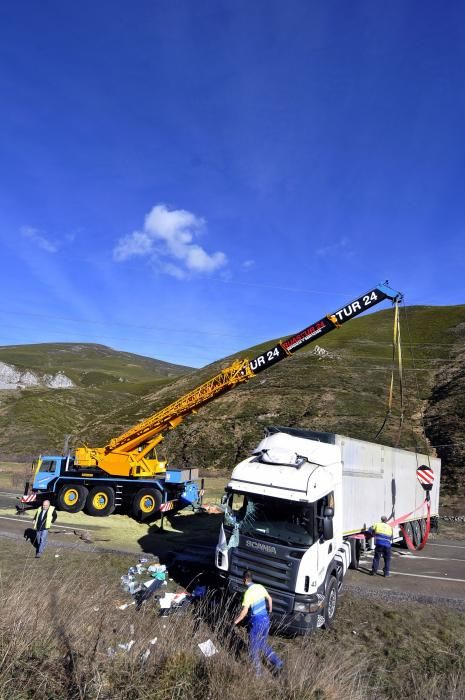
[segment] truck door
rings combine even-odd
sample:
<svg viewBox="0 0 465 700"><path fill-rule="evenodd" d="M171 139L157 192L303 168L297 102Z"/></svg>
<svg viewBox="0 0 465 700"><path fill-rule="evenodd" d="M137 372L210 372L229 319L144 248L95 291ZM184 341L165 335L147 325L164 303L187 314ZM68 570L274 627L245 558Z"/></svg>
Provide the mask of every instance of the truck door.
<svg viewBox="0 0 465 700"><path fill-rule="evenodd" d="M46 456L39 460L36 472L34 477L33 488L42 491L48 490L50 482L58 476L60 472L61 462L61 458L55 457L50 457Z"/></svg>
<svg viewBox="0 0 465 700"><path fill-rule="evenodd" d="M334 538L329 539L325 539L325 534L324 530L325 512L328 507L334 509L334 492L331 492L317 501L316 508L316 529L318 537L318 579L320 584L324 578L329 564L334 557Z"/></svg>

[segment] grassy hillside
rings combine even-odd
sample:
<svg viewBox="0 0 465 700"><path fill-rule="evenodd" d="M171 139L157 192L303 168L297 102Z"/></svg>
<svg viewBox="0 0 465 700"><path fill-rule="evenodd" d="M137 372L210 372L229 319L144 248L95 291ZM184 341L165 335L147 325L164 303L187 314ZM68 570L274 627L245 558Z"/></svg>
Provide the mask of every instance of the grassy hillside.
<svg viewBox="0 0 465 700"><path fill-rule="evenodd" d="M173 378L189 372L190 368L130 353L118 351L100 344L74 343L48 343L46 344L20 345L0 347L0 362L12 364L20 370L29 369L42 373L55 374L60 370L76 383L84 386L105 384L119 382L142 382L150 379Z"/></svg>
<svg viewBox="0 0 465 700"><path fill-rule="evenodd" d="M66 343L0 347L0 361L13 365L19 370L31 370L40 374L55 374L61 371L77 385L70 389L51 389L43 387L0 391L0 453L4 455L33 455L42 451L61 450L65 434L74 434L118 406L124 409L135 399L155 391L190 371L189 368L129 353L117 351L101 345Z"/></svg>
<svg viewBox="0 0 465 700"><path fill-rule="evenodd" d="M169 458L172 464L229 469L249 452L262 435L264 427L271 424L305 427L341 433L373 441L385 417L391 370L392 311L387 309L354 320L322 339L319 345L328 352L323 358L316 354L314 344L213 402L168 435L160 448ZM449 307L408 307L402 310L404 389L404 422L400 431L400 406L397 379L393 411L378 441L386 444L427 451L423 425L430 445L438 445L437 452L445 461L444 473L451 490L465 488L461 468L465 445L462 426L465 409L465 306ZM59 391L41 390L22 392L21 396L4 397L0 409L0 452L25 452L61 446L63 433L69 433L98 446L207 379L234 358L230 357L199 370L186 372L174 379L162 375L140 382L135 381L101 384L84 389L84 376L79 388ZM88 372L109 372L106 357L99 354L101 346L91 346L94 356L76 354L76 362L68 361L68 366ZM247 349L236 356L251 358L275 342L270 340L262 345ZM99 364L91 369L94 360Z"/></svg>
<svg viewBox="0 0 465 700"><path fill-rule="evenodd" d="M341 433L373 441L386 415L387 395L391 372L393 312L388 309L352 321L324 338L319 345L330 353L322 358L315 353L313 345L210 404L167 436L162 446L172 463L227 469L246 455L262 435L264 427L271 424L306 427ZM464 348L465 306L449 307L409 307L402 310L404 390L404 422L400 431L400 406L397 374L393 412L378 442L426 452L431 445L440 445L437 451L446 460L445 473L451 485L463 486L459 445L464 445L460 419L465 409L465 401L459 383L454 387L446 380L452 370L465 378ZM103 421L90 426L86 437L97 443L147 415L149 406L153 411L165 405L227 365L234 358L230 357L183 377L168 386L161 387L121 410L116 410ZM445 413L438 406L433 418L431 411L438 401L438 388L446 383L442 391L450 405ZM251 358L275 342L271 340L263 344L243 351L239 356ZM446 442L452 445L446 453L442 446ZM425 441L423 426L430 441ZM462 362L462 373L457 369Z"/></svg>
<svg viewBox="0 0 465 700"><path fill-rule="evenodd" d="M235 700L239 698L285 700L396 700L403 697L407 700L459 700L465 693L465 614L430 605L376 599L371 601L347 593L339 599L339 609L333 629L294 639L274 634L270 643L284 661L283 673L275 679L264 666L262 676L256 676L247 657L245 629L232 627L235 610L232 599L209 598L167 617L160 617L155 596L148 600L139 612L132 606L123 611L118 606L131 600L120 588L120 577L138 558L122 554L60 549L58 559L51 544L38 565L26 544L2 540L0 567L3 582L2 615L0 619L0 697L11 700L29 700L49 698L56 700L85 699L92 700ZM202 657L197 645L211 639L218 653L209 658ZM134 640L128 652L118 646ZM33 601L34 614L24 601Z"/></svg>

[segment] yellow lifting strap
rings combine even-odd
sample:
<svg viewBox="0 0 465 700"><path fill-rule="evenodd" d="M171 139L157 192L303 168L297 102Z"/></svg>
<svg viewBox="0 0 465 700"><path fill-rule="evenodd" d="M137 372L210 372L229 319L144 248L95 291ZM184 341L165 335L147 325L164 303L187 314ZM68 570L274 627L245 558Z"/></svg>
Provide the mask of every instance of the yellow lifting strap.
<svg viewBox="0 0 465 700"><path fill-rule="evenodd" d="M399 308L399 302L397 299L394 304L394 318L393 335L392 352L391 377L388 395L388 402L387 411L382 425L375 437L376 440L383 431L389 417L391 416L394 392L394 377L396 366L396 357L397 359L397 366L399 378L400 396L400 420L399 431L396 444L399 442L404 418L404 403L403 380L403 370L400 327Z"/></svg>

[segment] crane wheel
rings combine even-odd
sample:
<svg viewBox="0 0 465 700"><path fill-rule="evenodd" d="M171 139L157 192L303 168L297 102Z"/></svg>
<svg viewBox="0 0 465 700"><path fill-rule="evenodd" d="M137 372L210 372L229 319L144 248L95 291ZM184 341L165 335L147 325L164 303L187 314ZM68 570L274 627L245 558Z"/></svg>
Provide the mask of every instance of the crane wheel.
<svg viewBox="0 0 465 700"><path fill-rule="evenodd" d="M85 508L85 512L91 516L100 517L104 517L113 513L115 509L115 493L112 487L106 486L97 486L92 488L88 495Z"/></svg>
<svg viewBox="0 0 465 700"><path fill-rule="evenodd" d="M135 495L132 502L132 513L135 518L141 522L149 520L157 514L160 508L162 501L162 495L159 490L152 488L142 488Z"/></svg>
<svg viewBox="0 0 465 700"><path fill-rule="evenodd" d="M57 500L57 505L59 510L74 513L80 512L84 508L88 494L88 489L84 486L77 484L70 484L62 487L58 493Z"/></svg>

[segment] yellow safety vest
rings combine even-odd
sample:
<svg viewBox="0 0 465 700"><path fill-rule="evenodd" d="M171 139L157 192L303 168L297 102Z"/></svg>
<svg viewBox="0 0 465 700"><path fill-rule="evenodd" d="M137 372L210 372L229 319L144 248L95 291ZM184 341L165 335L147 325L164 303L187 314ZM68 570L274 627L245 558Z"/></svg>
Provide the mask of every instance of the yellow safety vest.
<svg viewBox="0 0 465 700"><path fill-rule="evenodd" d="M382 546L391 546L392 543L393 531L392 527L386 523L379 522L372 525L372 530L375 536L375 544Z"/></svg>
<svg viewBox="0 0 465 700"><path fill-rule="evenodd" d="M45 524L45 529L49 529L51 527L53 514L55 510L55 507L50 505L46 513ZM34 518L33 525L34 529L37 529L37 526L40 514L41 514L43 509L39 508L36 512Z"/></svg>

